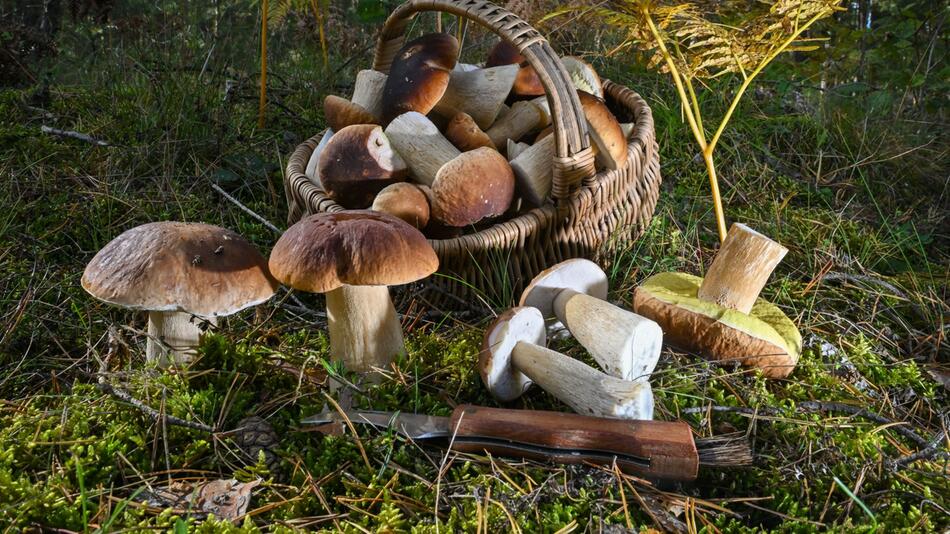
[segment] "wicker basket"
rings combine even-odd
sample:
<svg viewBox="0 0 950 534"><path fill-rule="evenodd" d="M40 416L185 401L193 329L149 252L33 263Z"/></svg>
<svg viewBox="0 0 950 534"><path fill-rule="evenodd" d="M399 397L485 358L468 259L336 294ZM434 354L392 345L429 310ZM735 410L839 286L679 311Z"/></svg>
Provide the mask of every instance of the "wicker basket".
<svg viewBox="0 0 950 534"><path fill-rule="evenodd" d="M485 0L410 0L395 10L384 25L377 45L374 69L387 73L393 58L404 43L406 26L419 11L440 11L460 16L480 23L514 45L535 68L545 88L552 113L556 143L552 198L547 204L481 231L455 238L430 241L441 262L439 273L411 291L402 291L397 300L403 309L414 298L429 306L444 310L480 306L504 306L517 299L526 284L540 271L565 259L578 257L593 258L605 251L609 244L626 242L639 236L648 225L656 205L661 178L651 109L637 93L605 79L603 83L606 102L621 122L635 122L635 128L629 139L627 165L614 171L594 173L594 157L588 137L587 124L575 90L563 65L546 40L531 26L503 8ZM289 159L285 189L289 206L289 223L295 222L307 214L345 210L306 177L305 167L322 133L300 144Z"/></svg>

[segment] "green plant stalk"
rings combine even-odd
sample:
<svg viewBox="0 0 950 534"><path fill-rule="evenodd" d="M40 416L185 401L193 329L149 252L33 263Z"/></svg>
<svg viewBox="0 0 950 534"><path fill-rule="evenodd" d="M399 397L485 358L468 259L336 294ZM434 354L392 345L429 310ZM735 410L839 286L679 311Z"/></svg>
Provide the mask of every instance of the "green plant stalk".
<svg viewBox="0 0 950 534"><path fill-rule="evenodd" d="M713 154L720 138L745 92L755 78L771 61L796 41L801 34L822 17L819 13L799 27L748 74L742 72L743 80L711 139L707 142L703 126L700 106L690 78L679 72L667 47L647 8L643 7L641 11L655 40L673 79L690 128L700 148L709 179L718 234L721 242L725 240L727 232Z"/></svg>
<svg viewBox="0 0 950 534"><path fill-rule="evenodd" d="M267 78L267 32L268 10L268 0L262 0L261 44L261 68L258 128L263 128L265 123L266 90Z"/></svg>

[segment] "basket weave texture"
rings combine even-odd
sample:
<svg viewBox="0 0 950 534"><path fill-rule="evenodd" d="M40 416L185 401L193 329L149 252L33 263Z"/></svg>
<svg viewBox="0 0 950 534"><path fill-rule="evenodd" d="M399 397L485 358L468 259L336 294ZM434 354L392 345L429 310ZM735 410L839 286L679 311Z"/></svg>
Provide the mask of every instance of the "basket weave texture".
<svg viewBox="0 0 950 534"><path fill-rule="evenodd" d="M615 244L628 242L640 236L651 220L658 198L661 176L652 113L646 102L634 91L605 79L603 85L606 102L621 122L632 122L636 125L628 140L628 159L622 168L595 173L593 154L582 107L565 68L546 40L526 22L499 6L487 1L411 0L393 11L383 28L377 45L374 69L387 74L393 58L404 43L407 24L421 11L442 11L478 22L515 46L535 68L545 88L552 115L556 148L551 199L547 204L477 232L450 239L429 240L440 260L439 272L412 291L403 291L396 300L401 308L416 298L428 306L443 310L506 305L517 298L530 280L545 268L571 257L595 258ZM308 214L346 210L332 200L304 174L310 157L322 136L322 132L299 145L288 161L285 185L289 208L288 222L292 224Z"/></svg>

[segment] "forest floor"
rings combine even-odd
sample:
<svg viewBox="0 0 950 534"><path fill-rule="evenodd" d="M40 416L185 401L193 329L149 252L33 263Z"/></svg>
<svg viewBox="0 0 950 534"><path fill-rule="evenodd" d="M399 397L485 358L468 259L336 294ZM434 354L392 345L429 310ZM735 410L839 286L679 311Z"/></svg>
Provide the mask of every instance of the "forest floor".
<svg viewBox="0 0 950 534"><path fill-rule="evenodd" d="M217 186L281 229L287 227L282 168L296 144L324 128L321 103L325 94L349 95L355 72L371 63L372 26L330 32L331 58L325 68L312 25L291 18L271 39L267 123L257 127L257 43L251 19L242 33L166 12L157 24L129 16L108 27L86 23L60 31L55 52L24 66L18 85L0 91L0 533L47 527L58 532L160 529L214 531L333 529L348 531L618 532L627 527L680 531L817 530L940 532L950 528L948 462L948 233L950 149L943 120L891 106L884 109L767 80L743 104L718 153L727 218L749 224L790 249L763 293L798 324L806 346L797 368L786 380L770 380L738 368L710 365L690 355L665 350L653 378L657 419L684 419L702 436L747 432L756 458L752 468L703 470L697 483L662 486L600 468L554 465L423 448L387 432L326 437L300 429L299 419L325 408L327 342L319 298L280 291L274 301L228 319L204 337L199 359L188 369L173 373L147 367L144 360L144 316L105 305L85 294L78 283L85 264L106 242L132 226L158 220L200 221L232 228L267 253L279 236L212 188ZM611 300L629 308L632 288L652 273L676 270L701 275L712 259L716 243L707 179L666 77L645 72L625 58L603 59L592 46L554 37L557 50L586 55L605 76L639 91L653 107L664 179L659 206L645 235L603 259L611 280ZM385 382L352 397L356 407L447 415L458 402L495 406L474 369L485 322L449 315L436 322L406 317L408 352ZM262 481L237 524L209 519L162 494L162 488L230 478ZM277 442L265 455L248 459L231 431L253 414L276 428ZM509 407L568 410L537 387ZM40 131L42 125L79 132L108 143L104 146ZM118 387L160 415L156 419L102 384ZM215 433L168 423L161 413L214 428ZM587 359L577 344L563 340L558 349ZM722 104L710 93L705 102L714 110ZM484 46L466 50L478 62Z"/></svg>

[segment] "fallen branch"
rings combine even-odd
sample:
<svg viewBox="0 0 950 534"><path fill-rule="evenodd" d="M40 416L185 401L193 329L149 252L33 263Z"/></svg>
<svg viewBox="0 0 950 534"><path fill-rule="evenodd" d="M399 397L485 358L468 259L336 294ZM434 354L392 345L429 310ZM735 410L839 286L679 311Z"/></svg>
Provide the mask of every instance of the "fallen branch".
<svg viewBox="0 0 950 534"><path fill-rule="evenodd" d="M206 424L184 420L174 416L162 413L148 406L134 397L124 389L114 386L106 381L105 377L100 376L96 387L100 390L117 398L133 406L156 422L164 421L164 423L171 425L184 427L202 431L207 433L214 434L215 430Z"/></svg>
<svg viewBox="0 0 950 534"><path fill-rule="evenodd" d="M42 124L41 131L43 133L80 140L97 146L109 146L110 144L106 141L94 138L86 134L74 131L56 129Z"/></svg>
<svg viewBox="0 0 950 534"><path fill-rule="evenodd" d="M216 184L212 183L211 187L229 201L234 204L240 209L260 222L279 235L283 233L280 229L233 197Z"/></svg>

